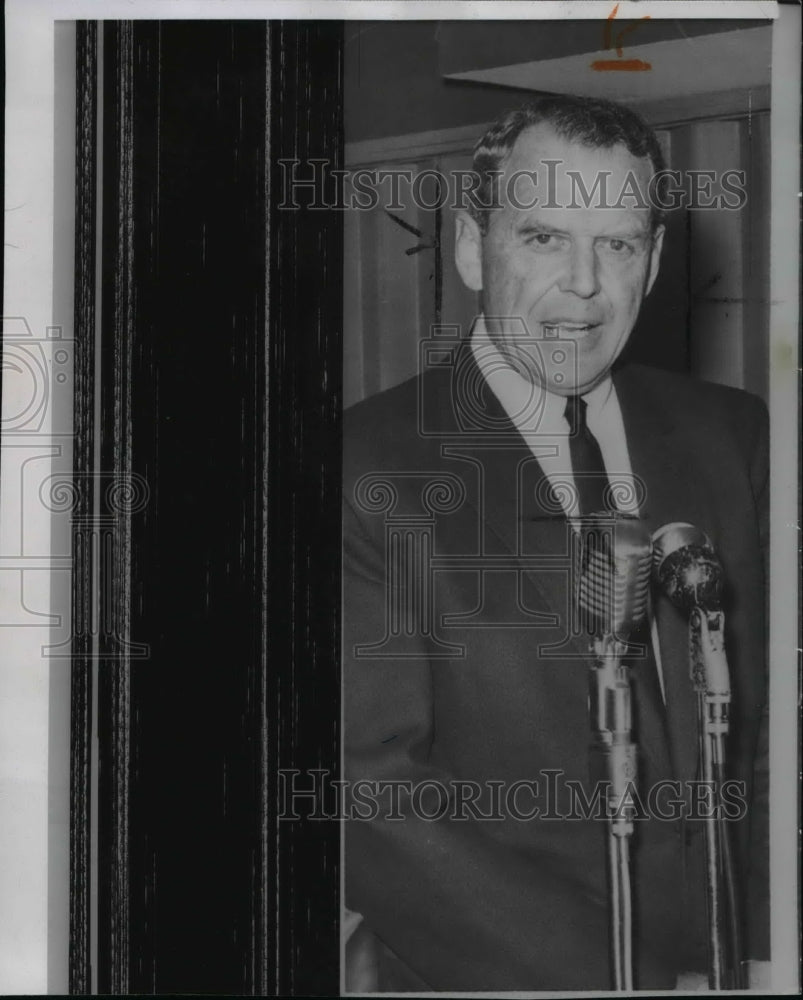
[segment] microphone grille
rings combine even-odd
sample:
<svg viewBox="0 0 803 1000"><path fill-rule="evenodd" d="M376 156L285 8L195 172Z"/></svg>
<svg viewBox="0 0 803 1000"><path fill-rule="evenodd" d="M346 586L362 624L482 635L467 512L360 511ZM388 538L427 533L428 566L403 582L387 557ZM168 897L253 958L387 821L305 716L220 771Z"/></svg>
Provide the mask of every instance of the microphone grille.
<svg viewBox="0 0 803 1000"><path fill-rule="evenodd" d="M639 519L606 515L591 521L582 533L581 548L581 565L579 577L579 604L585 629L596 635L611 635L624 639L646 618L652 563L652 553L649 533Z"/></svg>

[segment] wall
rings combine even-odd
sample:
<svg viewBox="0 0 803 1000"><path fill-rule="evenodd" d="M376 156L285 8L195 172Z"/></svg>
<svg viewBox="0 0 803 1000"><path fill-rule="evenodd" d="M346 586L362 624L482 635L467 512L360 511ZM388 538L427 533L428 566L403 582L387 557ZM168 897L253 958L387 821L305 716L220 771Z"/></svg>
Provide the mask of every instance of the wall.
<svg viewBox="0 0 803 1000"><path fill-rule="evenodd" d="M490 121L509 107L521 103L522 91L490 86L446 81L441 77L438 64L438 41L441 28L438 22L346 22L344 81L345 107L345 137L347 143L368 139Z"/></svg>

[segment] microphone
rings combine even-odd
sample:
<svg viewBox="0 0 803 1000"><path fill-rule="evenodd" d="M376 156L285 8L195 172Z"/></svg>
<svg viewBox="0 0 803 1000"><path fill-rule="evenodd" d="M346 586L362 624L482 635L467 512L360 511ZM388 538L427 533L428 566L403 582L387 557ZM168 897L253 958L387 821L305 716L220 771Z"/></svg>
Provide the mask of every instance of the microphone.
<svg viewBox="0 0 803 1000"><path fill-rule="evenodd" d="M648 531L638 519L613 513L583 518L580 537L577 597L582 618L591 635L595 657L589 676L589 712L591 728L590 780L605 782L606 842L609 900L611 964L613 987L617 990L633 990L633 919L629 843L633 833L636 808L633 794L638 773L637 748L632 739L631 691L627 665L622 663L628 637L646 616L653 551Z"/></svg>
<svg viewBox="0 0 803 1000"><path fill-rule="evenodd" d="M724 647L724 619L721 608L723 581L723 570L710 539L702 530L688 523L675 522L664 526L653 534L653 579L674 605L689 616L691 657L690 668L692 682L696 690L724 696L729 696L729 674Z"/></svg>
<svg viewBox="0 0 803 1000"><path fill-rule="evenodd" d="M628 636L646 618L652 557L649 533L640 520L624 515L599 515L585 519L581 538L580 575L578 593L581 616L591 635L594 658L589 677L589 708L593 748L602 752L602 760L592 756L592 776L598 776L600 763L611 783L609 801L620 798L635 775L635 745L631 740L632 722L631 695L628 668L623 662Z"/></svg>
<svg viewBox="0 0 803 1000"><path fill-rule="evenodd" d="M653 576L656 583L675 606L688 616L690 675L697 698L697 726L703 782L709 789L710 810L705 817L706 871L706 891L708 922L709 984L714 991L730 985L741 989L741 934L739 924L740 908L735 870L727 828L723 824L718 811L720 788L725 775L726 737L729 731L730 679L725 651L724 618L722 607L723 570L710 539L702 530L689 523L666 524L653 535Z"/></svg>
<svg viewBox="0 0 803 1000"><path fill-rule="evenodd" d="M687 612L696 607L709 611L718 611L721 605L722 568L709 538L702 530L688 523L675 522L664 526L653 534L653 561L654 579L676 607Z"/></svg>
<svg viewBox="0 0 803 1000"><path fill-rule="evenodd" d="M652 565L652 547L649 533L641 521L626 515L607 514L587 519L588 525L582 533L579 586L579 603L584 615L584 622L590 633L599 639L623 642L646 618Z"/></svg>

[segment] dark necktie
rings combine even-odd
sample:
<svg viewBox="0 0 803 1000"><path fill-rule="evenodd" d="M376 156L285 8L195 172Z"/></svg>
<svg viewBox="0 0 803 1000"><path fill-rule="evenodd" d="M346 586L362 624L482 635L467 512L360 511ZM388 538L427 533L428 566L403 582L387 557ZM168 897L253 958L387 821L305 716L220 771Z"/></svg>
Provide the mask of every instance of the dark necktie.
<svg viewBox="0 0 803 1000"><path fill-rule="evenodd" d="M600 447L596 439L588 428L586 415L587 405L582 396L568 396L566 402L565 417L569 426L569 447L575 486L579 502L578 515L583 516L605 511L609 506L605 501L609 483Z"/></svg>

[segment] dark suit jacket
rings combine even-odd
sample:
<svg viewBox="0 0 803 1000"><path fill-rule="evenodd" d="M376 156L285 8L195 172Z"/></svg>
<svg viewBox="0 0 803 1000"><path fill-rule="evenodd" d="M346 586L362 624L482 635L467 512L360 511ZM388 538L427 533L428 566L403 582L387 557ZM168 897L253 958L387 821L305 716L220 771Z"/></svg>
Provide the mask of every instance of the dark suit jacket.
<svg viewBox="0 0 803 1000"><path fill-rule="evenodd" d="M485 420L465 420L459 399L477 399L481 381L469 358L458 380L453 367L433 370L350 409L345 424L344 620L345 776L350 780L466 781L483 783L538 779L542 808L547 770L589 786L588 640L566 634L570 604L565 567L570 527L563 517L548 517L533 499L542 471L490 393L485 396ZM609 982L604 824L595 819L424 820L401 798L402 820L351 820L346 827L346 906L364 914L365 929L379 941L379 989L496 990L606 989ZM709 533L724 566L726 589L727 646L734 696L729 772L746 783L749 815L734 824L742 885L753 884L749 948L753 957L767 957L765 776L753 787L765 703L765 600L764 567L768 475L765 407L746 393L632 365L614 376L634 472L647 488L641 511L651 531L671 521L688 521ZM677 971L706 968L702 824L651 819L636 824L633 864L637 987L645 989L673 988ZM692 780L697 772L695 700L688 677L687 621L661 597L656 605L666 696L639 722L640 790L666 778ZM520 573L514 569L522 555L531 559Z"/></svg>

